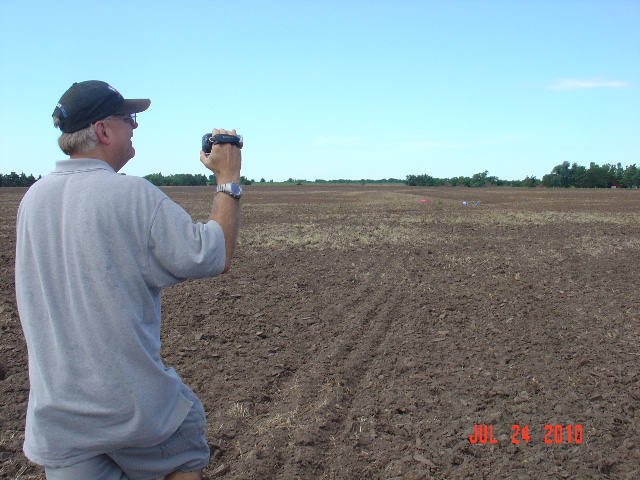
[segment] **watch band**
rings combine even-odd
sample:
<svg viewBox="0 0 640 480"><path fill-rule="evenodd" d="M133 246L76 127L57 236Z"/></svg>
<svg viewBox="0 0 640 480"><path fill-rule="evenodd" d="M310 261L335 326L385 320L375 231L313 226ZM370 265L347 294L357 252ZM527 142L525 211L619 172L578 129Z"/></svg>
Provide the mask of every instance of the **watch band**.
<svg viewBox="0 0 640 480"><path fill-rule="evenodd" d="M240 184L233 182L222 184L217 186L216 192L220 192L225 193L229 195L234 198L238 199L242 196L243 190Z"/></svg>

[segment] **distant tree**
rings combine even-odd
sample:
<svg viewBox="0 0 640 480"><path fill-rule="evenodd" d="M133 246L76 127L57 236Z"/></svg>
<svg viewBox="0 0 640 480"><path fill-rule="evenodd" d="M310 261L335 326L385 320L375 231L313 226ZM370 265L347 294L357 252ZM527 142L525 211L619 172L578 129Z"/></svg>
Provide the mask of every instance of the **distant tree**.
<svg viewBox="0 0 640 480"><path fill-rule="evenodd" d="M633 170L629 171L630 175L622 167L619 162L617 165L607 164L600 166L593 162L587 168L576 163L570 164L565 161L561 165L557 165L550 174L543 176L542 185L549 187L560 187L567 188L571 187L580 188L608 188L614 185L623 185L627 182L633 174Z"/></svg>
<svg viewBox="0 0 640 480"><path fill-rule="evenodd" d="M435 182L435 179L429 175L425 174L419 175L407 175L405 183L409 186L433 186Z"/></svg>
<svg viewBox="0 0 640 480"><path fill-rule="evenodd" d="M551 187L559 187L564 188L575 187L577 182L581 182L581 178L587 170L585 168L579 169L575 162L572 166L567 160L561 164L556 166L555 166L549 174L543 176L542 182L544 186Z"/></svg>
<svg viewBox="0 0 640 480"><path fill-rule="evenodd" d="M624 174L624 170L622 167L621 163L619 163L615 165L610 164L606 164L602 167L607 168L609 172L611 185L622 185L622 179Z"/></svg>
<svg viewBox="0 0 640 480"><path fill-rule="evenodd" d="M594 163L590 163L590 168L585 171L581 184L576 186L587 188L605 188L609 187L614 183L612 174L607 168L598 166Z"/></svg>
<svg viewBox="0 0 640 480"><path fill-rule="evenodd" d="M155 174L151 174L144 176L144 178L153 184L157 186L164 186L165 184L165 177L161 174L163 173L153 173Z"/></svg>
<svg viewBox="0 0 640 480"><path fill-rule="evenodd" d="M542 185L546 187L562 187L561 183L561 179L558 175L553 173L548 173L550 174L545 174L542 179Z"/></svg>
<svg viewBox="0 0 640 480"><path fill-rule="evenodd" d="M569 188L571 181L571 174L570 172L571 166L569 162L566 161L561 164L554 167L550 173L546 175L544 175L542 181L544 186L551 187L558 187Z"/></svg>
<svg viewBox="0 0 640 480"><path fill-rule="evenodd" d="M450 179L448 183L452 186L463 186L470 187L471 185L471 178L469 177L460 176L458 177L454 177Z"/></svg>
<svg viewBox="0 0 640 480"><path fill-rule="evenodd" d="M165 176L160 173L153 174L147 175L144 178L157 186L197 186L206 185L211 178L208 179L204 174L176 174Z"/></svg>
<svg viewBox="0 0 640 480"><path fill-rule="evenodd" d="M634 186L640 186L640 170L634 163L633 165L627 166L622 175L621 181L621 185L625 187L630 188Z"/></svg>
<svg viewBox="0 0 640 480"><path fill-rule="evenodd" d="M535 176L531 177L527 176L522 182L522 186L524 187L531 188L538 187L541 183L542 182L535 177Z"/></svg>
<svg viewBox="0 0 640 480"><path fill-rule="evenodd" d="M588 188L587 172L587 168L576 163L573 163L569 171L569 187Z"/></svg>
<svg viewBox="0 0 640 480"><path fill-rule="evenodd" d="M469 182L469 186L474 187L484 187L488 185L495 184L498 182L498 178L494 176L489 176L486 170L484 172L475 174L471 177L471 181Z"/></svg>
<svg viewBox="0 0 640 480"><path fill-rule="evenodd" d="M20 175L15 172L11 172L10 174L0 174L0 186L7 187L29 187L42 177L39 175L37 180L33 175L34 174L26 175L23 171Z"/></svg>

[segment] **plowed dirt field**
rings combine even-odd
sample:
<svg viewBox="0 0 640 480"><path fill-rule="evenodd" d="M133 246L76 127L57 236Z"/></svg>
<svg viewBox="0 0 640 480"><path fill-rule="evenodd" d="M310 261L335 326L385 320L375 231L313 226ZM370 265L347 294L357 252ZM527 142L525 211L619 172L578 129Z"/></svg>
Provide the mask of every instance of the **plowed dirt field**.
<svg viewBox="0 0 640 480"><path fill-rule="evenodd" d="M640 306L638 266L640 247L640 190L592 190L427 188L395 186L253 186L247 187L242 202L243 225L234 266L227 276L182 284L164 291L163 357L200 396L208 413L208 436L214 456L205 473L208 479L616 479L640 479ZM41 468L28 463L21 451L28 386L25 346L16 309L13 285L16 210L24 189L1 188L0 339L0 478L43 479ZM173 188L164 190L201 222L208 216L213 187ZM470 440L478 425L491 426L477 443Z"/></svg>

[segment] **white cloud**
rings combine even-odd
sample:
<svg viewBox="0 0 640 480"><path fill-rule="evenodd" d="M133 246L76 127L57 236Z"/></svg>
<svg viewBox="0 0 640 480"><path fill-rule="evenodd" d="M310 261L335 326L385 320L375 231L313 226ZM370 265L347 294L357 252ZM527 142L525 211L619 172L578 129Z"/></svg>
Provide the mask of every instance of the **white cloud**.
<svg viewBox="0 0 640 480"><path fill-rule="evenodd" d="M597 79L560 79L548 88L552 90L567 91L591 88L630 88L632 84L625 81Z"/></svg>

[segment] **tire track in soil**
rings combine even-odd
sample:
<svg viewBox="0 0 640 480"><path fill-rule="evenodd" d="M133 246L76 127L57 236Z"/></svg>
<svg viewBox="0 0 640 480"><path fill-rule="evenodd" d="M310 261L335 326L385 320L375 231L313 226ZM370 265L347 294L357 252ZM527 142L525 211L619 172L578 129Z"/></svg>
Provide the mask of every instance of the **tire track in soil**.
<svg viewBox="0 0 640 480"><path fill-rule="evenodd" d="M379 354L387 336L398 334L389 326L397 320L400 303L406 303L406 292L399 292L400 283L379 283L379 277L358 274L359 283L351 290L337 284L322 295L332 300L320 314L321 338L316 338L316 352L313 345L301 345L308 348L303 362L298 364L296 370L274 387L270 411L259 417L250 428L254 436L253 440L241 439L242 444L256 445L251 451L240 453L235 473L253 478L322 478L331 468L331 458L336 455L358 421L351 413L351 405L362 392L361 383L372 381L370 371L373 361ZM398 268L392 255L380 265L377 258L367 258L366 265L359 265L359 270L365 272L373 270L382 271Z"/></svg>

